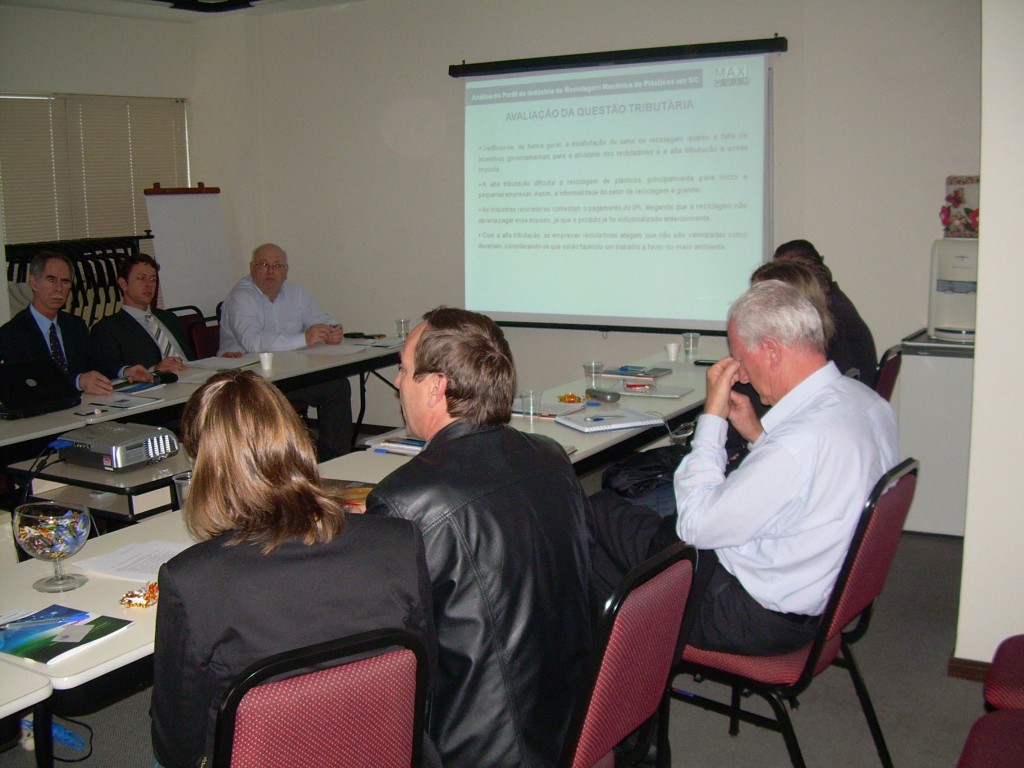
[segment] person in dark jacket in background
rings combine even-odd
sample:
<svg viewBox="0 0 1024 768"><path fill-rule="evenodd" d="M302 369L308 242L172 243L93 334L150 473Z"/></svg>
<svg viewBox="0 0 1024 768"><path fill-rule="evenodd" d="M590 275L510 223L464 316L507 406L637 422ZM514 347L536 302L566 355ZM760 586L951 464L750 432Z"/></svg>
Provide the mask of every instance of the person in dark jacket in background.
<svg viewBox="0 0 1024 768"><path fill-rule="evenodd" d="M821 281L829 286L827 293L828 308L835 325L835 333L831 347L845 348L851 367L857 369L860 381L872 388L876 385L878 356L872 333L852 302L833 279L831 272L813 244L806 240L799 239L787 242L777 247L773 259L779 261L792 261L801 264L819 275ZM836 360L843 374L848 370L842 367L840 360Z"/></svg>
<svg viewBox="0 0 1024 768"><path fill-rule="evenodd" d="M430 703L428 730L446 766L552 767L558 758L591 643L589 601L591 546L588 503L564 450L551 440L508 427L516 384L513 358L501 330L486 316L460 309L438 308L428 313L406 340L396 381L409 433L428 441L424 451L382 481L368 497L367 513L414 520L422 529L433 592L434 618L438 633L438 676Z"/></svg>

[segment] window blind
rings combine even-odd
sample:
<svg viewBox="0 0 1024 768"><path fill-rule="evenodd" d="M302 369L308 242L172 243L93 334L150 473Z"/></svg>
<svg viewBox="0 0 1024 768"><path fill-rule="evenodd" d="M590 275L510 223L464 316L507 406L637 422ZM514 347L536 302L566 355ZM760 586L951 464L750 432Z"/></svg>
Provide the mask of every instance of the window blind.
<svg viewBox="0 0 1024 768"><path fill-rule="evenodd" d="M143 234L149 225L143 190L157 182L166 187L188 186L187 136L185 102L180 99L72 95L40 98L0 97L0 201L4 214L3 241L8 244L40 241Z"/></svg>

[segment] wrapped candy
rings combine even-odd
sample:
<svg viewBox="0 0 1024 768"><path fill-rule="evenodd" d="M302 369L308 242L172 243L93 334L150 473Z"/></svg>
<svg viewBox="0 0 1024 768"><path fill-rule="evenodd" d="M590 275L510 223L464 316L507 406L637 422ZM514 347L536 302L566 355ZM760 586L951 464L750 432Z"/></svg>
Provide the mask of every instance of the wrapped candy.
<svg viewBox="0 0 1024 768"><path fill-rule="evenodd" d="M145 588L129 591L121 598L120 602L123 606L147 608L157 603L159 595L159 588L157 582L149 582Z"/></svg>

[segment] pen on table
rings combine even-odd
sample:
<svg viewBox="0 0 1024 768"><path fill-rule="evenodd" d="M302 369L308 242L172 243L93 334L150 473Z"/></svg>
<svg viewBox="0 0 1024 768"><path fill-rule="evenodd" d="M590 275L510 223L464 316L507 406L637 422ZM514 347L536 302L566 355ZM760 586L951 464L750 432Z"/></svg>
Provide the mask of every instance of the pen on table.
<svg viewBox="0 0 1024 768"><path fill-rule="evenodd" d="M16 620L11 622L0 625L0 631L11 629L16 629L26 627L40 626L50 624L58 624L63 623L61 619L50 618L50 619L23 621Z"/></svg>
<svg viewBox="0 0 1024 768"><path fill-rule="evenodd" d="M602 417L586 417L584 420L588 422L598 422L608 420L624 418L623 416L606 416Z"/></svg>

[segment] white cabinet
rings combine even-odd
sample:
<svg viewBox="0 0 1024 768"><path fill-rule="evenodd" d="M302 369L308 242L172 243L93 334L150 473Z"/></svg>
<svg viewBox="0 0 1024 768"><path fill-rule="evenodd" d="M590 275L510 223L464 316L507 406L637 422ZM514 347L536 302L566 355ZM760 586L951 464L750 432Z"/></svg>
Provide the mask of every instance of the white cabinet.
<svg viewBox="0 0 1024 768"><path fill-rule="evenodd" d="M901 456L918 458L921 465L916 493L904 530L963 536L965 522L973 376L973 350L930 349L920 344L907 346L904 342L902 365L899 377L899 425Z"/></svg>

